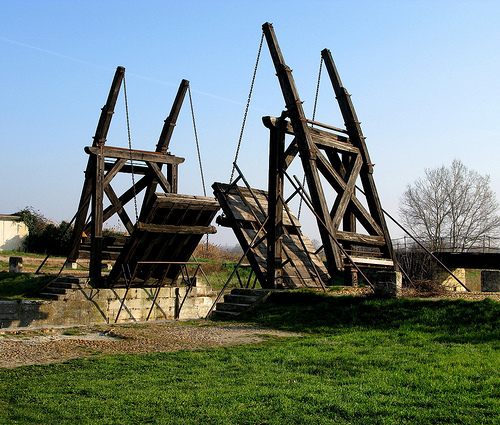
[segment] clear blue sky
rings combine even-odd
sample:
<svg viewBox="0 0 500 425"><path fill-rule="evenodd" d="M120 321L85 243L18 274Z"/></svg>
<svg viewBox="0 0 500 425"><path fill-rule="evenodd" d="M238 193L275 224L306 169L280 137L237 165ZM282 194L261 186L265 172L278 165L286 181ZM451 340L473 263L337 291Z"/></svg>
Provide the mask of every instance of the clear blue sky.
<svg viewBox="0 0 500 425"><path fill-rule="evenodd" d="M1 166L0 213L9 214L30 205L52 220L70 220L76 211L88 157L82 149L90 143L116 67L125 66L133 148L153 150L181 79L190 79L208 195L212 181L228 182L263 25L267 21L273 23L286 62L292 69L306 113L311 117L321 49L330 48L345 86L351 94L375 168L374 176L384 208L397 217L398 200L407 185L423 174L424 169L450 164L457 157L473 170L490 175L493 191L500 194L500 1L370 1L296 1L189 1L0 0L0 150ZM266 189L268 132L261 124L262 115L280 115L284 103L266 45L264 44L239 162L252 186ZM172 153L187 159L180 167L179 193L202 194L189 103L185 102L171 145ZM322 81L316 120L339 126L343 125L327 78ZM121 94L108 138L108 146L128 146L123 98ZM231 231L220 231L213 243L235 244ZM303 226L312 238L317 237L311 219L304 215Z"/></svg>

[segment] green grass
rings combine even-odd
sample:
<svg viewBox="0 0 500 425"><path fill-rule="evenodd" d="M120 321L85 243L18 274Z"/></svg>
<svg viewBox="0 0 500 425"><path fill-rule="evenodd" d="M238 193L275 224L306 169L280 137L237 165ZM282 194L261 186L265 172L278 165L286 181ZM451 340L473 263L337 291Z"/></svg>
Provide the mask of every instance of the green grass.
<svg viewBox="0 0 500 425"><path fill-rule="evenodd" d="M449 301L383 300L319 295L306 292L274 295L257 310L249 322L278 329L304 332L303 336L284 339L271 338L266 342L255 345L160 354L110 356L43 366L32 366L0 371L0 423L19 424L342 424L500 424L500 304L492 301L473 302Z"/></svg>
<svg viewBox="0 0 500 425"><path fill-rule="evenodd" d="M210 284L214 290L221 290L232 273L237 262L228 262L212 261L208 260L201 265L205 274L206 274ZM250 268L240 268L238 271L243 285L247 284L248 277L250 274ZM240 283L236 275L234 275L230 283L229 288L240 287ZM253 286L253 277L250 282L250 286Z"/></svg>
<svg viewBox="0 0 500 425"><path fill-rule="evenodd" d="M31 253L16 251L1 251L2 255L9 256L26 257L39 258L44 259L46 256L46 254L35 253ZM62 259L66 257L56 256L51 256L51 258L60 258Z"/></svg>
<svg viewBox="0 0 500 425"><path fill-rule="evenodd" d="M39 298L39 292L55 277L51 276L35 275L23 273L12 273L0 271L0 299L8 299L12 300L17 299L35 299Z"/></svg>

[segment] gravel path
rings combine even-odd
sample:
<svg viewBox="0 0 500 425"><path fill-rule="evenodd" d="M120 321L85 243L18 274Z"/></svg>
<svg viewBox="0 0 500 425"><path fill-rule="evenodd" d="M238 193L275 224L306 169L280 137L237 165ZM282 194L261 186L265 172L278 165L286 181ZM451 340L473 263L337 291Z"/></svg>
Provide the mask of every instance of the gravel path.
<svg viewBox="0 0 500 425"><path fill-rule="evenodd" d="M110 354L169 352L180 350L194 350L212 347L256 343L272 337L283 337L300 336L299 334L263 329L248 325L235 325L231 324L217 325L202 321L195 322L157 322L138 324L109 325L85 327L5 331L0 332L0 367L11 368L26 365L62 362L74 358L85 358Z"/></svg>

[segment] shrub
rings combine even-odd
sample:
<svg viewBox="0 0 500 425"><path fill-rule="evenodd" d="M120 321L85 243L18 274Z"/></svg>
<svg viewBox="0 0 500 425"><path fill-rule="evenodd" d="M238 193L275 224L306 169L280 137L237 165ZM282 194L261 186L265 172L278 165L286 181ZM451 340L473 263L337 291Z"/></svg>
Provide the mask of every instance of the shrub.
<svg viewBox="0 0 500 425"><path fill-rule="evenodd" d="M67 255L69 252L72 232L72 228L67 222L63 221L60 224L52 223L39 212L32 207L26 207L25 209L13 214L21 217L22 220L28 228L29 233L24 242L23 247L25 252L46 254L50 253L54 255Z"/></svg>

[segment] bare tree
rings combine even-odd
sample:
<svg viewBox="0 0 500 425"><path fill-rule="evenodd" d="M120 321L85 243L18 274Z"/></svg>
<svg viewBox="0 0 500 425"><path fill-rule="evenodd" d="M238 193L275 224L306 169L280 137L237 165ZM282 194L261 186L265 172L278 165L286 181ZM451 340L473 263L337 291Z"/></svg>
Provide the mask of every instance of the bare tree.
<svg viewBox="0 0 500 425"><path fill-rule="evenodd" d="M499 206L494 193L490 187L490 178L468 169L460 160L454 160L449 168L444 166L433 169L425 169L425 177L417 179L413 184L408 185L400 200L400 216L407 227L433 250L447 249L452 251L465 252L478 245L481 239L486 236L496 236L500 229L500 218L497 214Z"/></svg>

